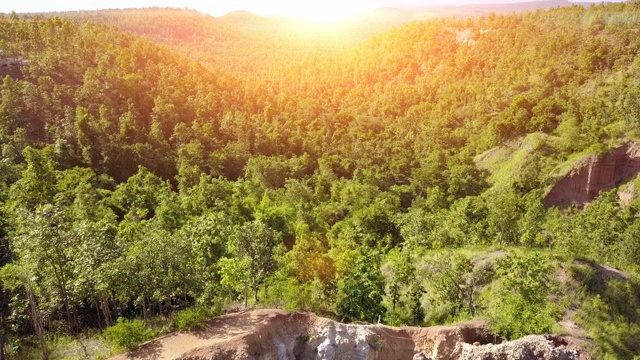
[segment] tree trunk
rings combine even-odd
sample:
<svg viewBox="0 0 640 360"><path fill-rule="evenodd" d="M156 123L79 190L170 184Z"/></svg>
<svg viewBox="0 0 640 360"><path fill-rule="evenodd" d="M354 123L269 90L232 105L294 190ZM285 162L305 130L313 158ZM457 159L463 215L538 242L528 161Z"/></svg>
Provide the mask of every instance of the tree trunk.
<svg viewBox="0 0 640 360"><path fill-rule="evenodd" d="M248 306L248 283L245 279L244 286L244 309L246 310Z"/></svg>
<svg viewBox="0 0 640 360"><path fill-rule="evenodd" d="M164 314L165 318L165 320L167 320L171 317L172 313L172 303L171 294L168 290L166 294L165 305L165 311L166 313Z"/></svg>
<svg viewBox="0 0 640 360"><path fill-rule="evenodd" d="M42 353L42 360L49 360L49 351L46 342L44 338L44 331L40 317L35 297L31 283L28 283L28 295L30 306L30 313L36 334L39 340Z"/></svg>
<svg viewBox="0 0 640 360"><path fill-rule="evenodd" d="M253 290L254 298L254 304L257 304L259 300L258 297L258 286L256 278L255 280L254 278L252 286Z"/></svg>
<svg viewBox="0 0 640 360"><path fill-rule="evenodd" d="M100 312L100 302L99 300L95 300L96 311L98 323L98 329L102 329L102 326Z"/></svg>
<svg viewBox="0 0 640 360"><path fill-rule="evenodd" d="M396 284L392 285L392 301L393 301L392 306L394 313L396 309L396 305L399 297L398 294L399 291L398 286L399 285Z"/></svg>
<svg viewBox="0 0 640 360"><path fill-rule="evenodd" d="M62 290L63 302L69 330L72 334L75 334L75 326L73 326L73 324L70 309L68 296L67 295L66 286L63 284L61 288Z"/></svg>
<svg viewBox="0 0 640 360"><path fill-rule="evenodd" d="M143 320L145 321L147 320L147 316L146 301L144 297L142 297L142 310Z"/></svg>
<svg viewBox="0 0 640 360"><path fill-rule="evenodd" d="M67 291L64 278L63 273L56 268L55 264L53 263L52 268L54 272L54 275L58 283L61 293L62 298L69 331L73 334L75 333L72 324L72 322Z"/></svg>
<svg viewBox="0 0 640 360"><path fill-rule="evenodd" d="M5 339L3 334L0 334L0 360L6 360L5 351L5 347L4 345Z"/></svg>
<svg viewBox="0 0 640 360"><path fill-rule="evenodd" d="M105 321L107 327L111 326L112 322L112 320L108 300L102 300L101 302L101 306Z"/></svg>
<svg viewBox="0 0 640 360"><path fill-rule="evenodd" d="M475 314L475 308L473 304L473 287L470 286L468 292L467 298L468 302L468 306L469 312L472 318Z"/></svg>

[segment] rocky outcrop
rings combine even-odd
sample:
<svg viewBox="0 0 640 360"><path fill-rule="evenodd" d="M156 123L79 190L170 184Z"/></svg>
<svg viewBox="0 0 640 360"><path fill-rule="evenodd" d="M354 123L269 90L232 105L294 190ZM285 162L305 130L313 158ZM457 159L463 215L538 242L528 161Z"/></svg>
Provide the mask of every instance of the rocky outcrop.
<svg viewBox="0 0 640 360"><path fill-rule="evenodd" d="M570 173L555 184L543 200L545 206L569 207L573 204L582 207L592 201L600 192L610 190L635 177L640 171L640 143L625 143L607 154L599 157L592 156L582 160Z"/></svg>
<svg viewBox="0 0 640 360"><path fill-rule="evenodd" d="M454 352L452 358L463 360L513 359L526 360L553 359L556 360L569 360L578 359L578 351L569 349L563 344L559 345L557 339L538 335L530 335L521 339L501 344L473 345L466 343L458 343L458 346Z"/></svg>
<svg viewBox="0 0 640 360"><path fill-rule="evenodd" d="M382 325L365 325L343 324L308 313L289 313L278 310L259 310L254 312L226 315L208 322L206 330L199 332L184 332L171 334L144 344L137 351L117 357L112 360L137 359L230 360L395 360L511 359L568 360L579 359L579 351L570 349L564 342L557 339L538 336L495 345L499 340L488 334L485 322L475 321L453 326L439 326L426 328L412 327L395 328Z"/></svg>

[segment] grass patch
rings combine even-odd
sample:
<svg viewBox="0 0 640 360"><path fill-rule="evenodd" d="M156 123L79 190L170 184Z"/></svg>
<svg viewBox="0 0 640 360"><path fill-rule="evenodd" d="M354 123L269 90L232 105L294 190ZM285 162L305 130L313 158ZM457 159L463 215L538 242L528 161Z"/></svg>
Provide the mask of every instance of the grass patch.
<svg viewBox="0 0 640 360"><path fill-rule="evenodd" d="M77 337L50 333L46 334L46 341L50 352L49 357L50 360L102 360L107 359L116 353L116 349L97 331L92 331ZM10 339L6 346L7 356L7 360L38 360L42 359L42 352L38 345L38 341L34 336L17 339Z"/></svg>
<svg viewBox="0 0 640 360"><path fill-rule="evenodd" d="M552 160L550 155L557 151L553 146L549 136L541 133L532 133L523 138L509 142L508 144L497 147L482 154L477 157L476 161L479 168L489 171L490 175L488 178L489 183L492 184L492 188L487 190L486 194L493 194L502 191L515 183L520 183L533 185L542 180L540 174L548 173L556 165Z"/></svg>

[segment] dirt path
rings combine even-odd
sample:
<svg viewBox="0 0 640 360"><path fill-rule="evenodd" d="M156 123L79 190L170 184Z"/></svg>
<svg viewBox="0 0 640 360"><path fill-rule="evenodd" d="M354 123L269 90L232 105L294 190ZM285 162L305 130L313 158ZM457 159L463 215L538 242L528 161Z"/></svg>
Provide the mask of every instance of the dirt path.
<svg viewBox="0 0 640 360"><path fill-rule="evenodd" d="M562 320L559 323L560 326L563 327L566 332L570 335L577 338L585 338L584 330L578 323L573 320L576 313L575 309L570 308L566 310Z"/></svg>
<svg viewBox="0 0 640 360"><path fill-rule="evenodd" d="M222 316L208 322L205 329L201 331L183 331L165 335L150 341L140 346L136 351L126 354L122 354L110 359L112 360L128 360L132 359L149 360L170 360L178 358L184 354L199 348L203 348L241 338L268 324L270 316L273 315L274 310L260 310L247 313L244 312Z"/></svg>

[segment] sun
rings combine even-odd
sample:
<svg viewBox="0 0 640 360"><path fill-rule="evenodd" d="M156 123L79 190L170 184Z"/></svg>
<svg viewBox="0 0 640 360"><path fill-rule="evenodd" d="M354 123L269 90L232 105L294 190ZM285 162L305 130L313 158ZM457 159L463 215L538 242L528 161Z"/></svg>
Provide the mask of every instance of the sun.
<svg viewBox="0 0 640 360"><path fill-rule="evenodd" d="M278 15L288 17L300 18L317 22L327 23L342 20L350 16L363 11L369 10L372 7L364 1L351 1L345 0L341 1L329 0L315 2L295 1L287 1L282 3L278 10Z"/></svg>

